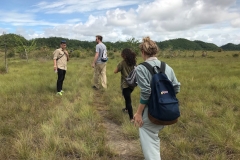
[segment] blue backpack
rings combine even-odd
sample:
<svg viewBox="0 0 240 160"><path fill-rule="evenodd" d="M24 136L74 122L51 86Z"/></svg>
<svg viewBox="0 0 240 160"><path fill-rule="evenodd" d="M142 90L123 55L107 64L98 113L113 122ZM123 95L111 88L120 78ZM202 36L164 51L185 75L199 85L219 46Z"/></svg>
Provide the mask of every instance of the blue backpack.
<svg viewBox="0 0 240 160"><path fill-rule="evenodd" d="M172 83L168 78L165 73L165 71L166 63L161 61L161 67L156 66L152 67L149 63L145 62L141 63L143 65L147 68L152 75L151 86L151 95L149 99L148 106L148 116L151 122L155 124L162 125L170 125L176 123L178 119L179 116L180 118L179 103L177 97L176 99L176 94ZM158 73L156 71L155 67L157 67Z"/></svg>

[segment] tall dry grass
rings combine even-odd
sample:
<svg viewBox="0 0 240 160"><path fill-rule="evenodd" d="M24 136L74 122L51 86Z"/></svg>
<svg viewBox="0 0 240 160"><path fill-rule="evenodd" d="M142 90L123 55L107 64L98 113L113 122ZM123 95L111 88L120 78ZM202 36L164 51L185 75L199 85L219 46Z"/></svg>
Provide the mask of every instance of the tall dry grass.
<svg viewBox="0 0 240 160"><path fill-rule="evenodd" d="M76 59L69 62L69 66L64 83L64 96L60 97L56 95L56 81L57 75L53 72L52 61L29 61L29 64L22 60L10 62L9 74L1 74L0 88L1 86L0 97L1 101L0 108L0 115L1 119L0 126L0 159L80 159L93 159L105 157L111 157L113 154L109 148L105 144L104 130L98 125L101 121L101 117L97 114L96 109L93 103L94 96L90 81L92 77L92 71L89 60Z"/></svg>
<svg viewBox="0 0 240 160"><path fill-rule="evenodd" d="M102 118L93 102L94 98L94 92L91 88L91 80L93 71L90 65L93 57L87 57L83 59L70 59L67 74L64 83L64 96L60 97L55 95L56 81L56 75L53 71L52 60L30 60L28 64L25 60L14 59L9 61L9 73L5 74L0 74L0 143L0 159L90 159L114 159L115 154L108 146L106 142L106 129L101 127ZM185 55L191 55L191 53L187 53L182 56L171 58L158 57L173 68L178 79L181 83L181 92L177 95L180 102L181 116L178 123L171 126L167 126L161 131L159 135L161 139L161 154L163 160L182 159L188 160L197 159L217 159L222 160L229 159L239 159L240 155L240 127L238 126L240 113L239 109L240 103L238 96L240 89L240 73L239 58L231 56L236 52L208 52L208 56L203 58L200 53L195 52L194 57ZM120 126L124 137L130 139L138 139L138 130L129 122L128 115L121 112L121 110L124 106L124 100L121 94L120 85L120 74L114 74L113 72L121 58L117 52L112 60L111 58L107 65L108 89L102 94L109 110L107 116ZM132 103L135 112L139 101L139 90L137 87L132 94ZM138 57L138 64L142 61L141 57Z"/></svg>
<svg viewBox="0 0 240 160"><path fill-rule="evenodd" d="M228 159L240 159L240 137L238 133L240 132L239 121L240 109L239 111L240 101L238 97L240 89L240 69L239 58L232 56L239 53L237 52L208 52L208 57L202 57L200 52L196 52L193 58L191 51L180 56L173 58L168 58L162 57L159 53L159 59L164 61L173 68L178 79L181 83L181 91L177 96L180 102L181 116L178 123L174 125L167 126L161 131L159 135L161 139L161 151L162 159L166 160L179 159L191 160L194 159L219 159L223 160ZM110 86L109 103L111 103L111 113L122 125L125 134L130 138L139 138L135 128L127 123L128 116L123 117L119 113L124 104L121 96L121 92L119 88L120 84L120 75L117 76L112 73L108 76L111 80L109 83ZM137 88L133 93L132 97L133 101L134 111L136 111L139 99L139 89ZM121 59L117 59L111 62L111 68L115 68L117 63ZM138 57L138 63L142 62L141 57ZM117 84L115 88L113 87Z"/></svg>

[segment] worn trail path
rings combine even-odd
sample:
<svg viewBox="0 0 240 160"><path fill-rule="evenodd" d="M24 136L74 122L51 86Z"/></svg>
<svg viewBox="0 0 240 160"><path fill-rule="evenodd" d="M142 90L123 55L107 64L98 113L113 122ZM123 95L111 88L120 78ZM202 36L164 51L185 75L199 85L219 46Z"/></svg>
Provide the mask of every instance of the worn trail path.
<svg viewBox="0 0 240 160"><path fill-rule="evenodd" d="M141 153L140 143L139 140L130 140L126 138L122 132L121 125L117 124L112 120L108 118L109 116L108 117L109 112L106 106L107 106L103 99L103 96L100 91L95 91L95 95L94 104L95 105L97 109L99 114L103 117L103 121L101 125L105 128L106 132L105 136L107 141L106 143L115 154L119 156L110 159L119 160L139 160L143 159L141 155L138 154Z"/></svg>

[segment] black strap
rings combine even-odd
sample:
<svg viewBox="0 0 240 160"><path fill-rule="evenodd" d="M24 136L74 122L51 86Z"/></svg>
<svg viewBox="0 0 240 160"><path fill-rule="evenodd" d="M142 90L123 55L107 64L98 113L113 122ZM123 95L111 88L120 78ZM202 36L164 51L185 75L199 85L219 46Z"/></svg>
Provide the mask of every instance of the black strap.
<svg viewBox="0 0 240 160"><path fill-rule="evenodd" d="M66 53L62 50L64 53L61 57L57 58L56 61L63 57L65 54Z"/></svg>
<svg viewBox="0 0 240 160"><path fill-rule="evenodd" d="M162 73L165 73L166 63L162 61L161 62L160 72Z"/></svg>
<svg viewBox="0 0 240 160"><path fill-rule="evenodd" d="M154 68L157 67L158 68L160 72L165 73L166 63L162 61L161 60L161 64L160 68L157 66L152 66L148 63L146 62L140 63L140 64L145 66L149 71L152 75L155 74L156 74L156 72Z"/></svg>
<svg viewBox="0 0 240 160"><path fill-rule="evenodd" d="M154 69L149 63L145 62L142 62L144 63L140 63L140 64L145 66L149 71L152 75L156 73L154 73Z"/></svg>
<svg viewBox="0 0 240 160"><path fill-rule="evenodd" d="M104 50L103 46L100 44L101 48L103 49L102 52L102 57L103 59Z"/></svg>
<svg viewBox="0 0 240 160"><path fill-rule="evenodd" d="M65 55L65 51L64 54L60 57L55 60L58 60L64 56Z"/></svg>

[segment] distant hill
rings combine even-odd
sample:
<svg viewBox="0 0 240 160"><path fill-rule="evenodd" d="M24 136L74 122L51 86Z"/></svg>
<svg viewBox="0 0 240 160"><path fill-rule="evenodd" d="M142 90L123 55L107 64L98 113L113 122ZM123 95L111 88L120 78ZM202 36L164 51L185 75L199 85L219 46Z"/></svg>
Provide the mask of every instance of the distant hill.
<svg viewBox="0 0 240 160"><path fill-rule="evenodd" d="M212 43L208 43L201 41L197 40L193 41L198 44L199 46L200 44L200 47L204 50L206 50L211 51L209 50L215 51L219 49L220 48L216 45Z"/></svg>
<svg viewBox="0 0 240 160"><path fill-rule="evenodd" d="M174 50L202 50L201 46L198 44L192 41L185 39L181 38L177 38L179 39L165 40L167 41L157 42L157 44L160 48L164 50L165 49L170 48Z"/></svg>
<svg viewBox="0 0 240 160"><path fill-rule="evenodd" d="M162 48L163 50L169 48L170 48L174 50L201 50L212 51L216 51L220 48L218 46L212 43L208 43L201 41L198 40L192 41L186 39L180 38L176 39L168 40L161 42L157 42L157 43L161 50Z"/></svg>
<svg viewBox="0 0 240 160"><path fill-rule="evenodd" d="M240 51L240 44L236 45L231 43L229 43L220 47L223 48L221 49L228 51L236 51L236 50Z"/></svg>
<svg viewBox="0 0 240 160"><path fill-rule="evenodd" d="M30 43L34 40L36 43L36 47L41 47L58 48L61 40L67 40L67 45L69 49L82 49L80 48L87 49L94 49L96 42L94 41L80 41L78 40L59 37L39 38L34 39L30 40L26 40L23 36L14 34L7 34L5 35L1 35L0 38L0 49L3 49L4 43L4 39L6 39L8 48L20 46L21 45L20 41L25 45L32 44ZM174 39L158 42L156 42L160 49L163 50L167 49L178 50L198 50L213 51L217 51L221 48L228 51L233 51L240 50L240 44L236 45L231 43L229 43L220 47L212 43L208 43L201 41L198 40L192 41L182 38L176 38L178 39ZM122 42L119 41L115 42L104 42L107 46L108 48L121 50L130 46L131 47L132 46L127 43L129 42Z"/></svg>

